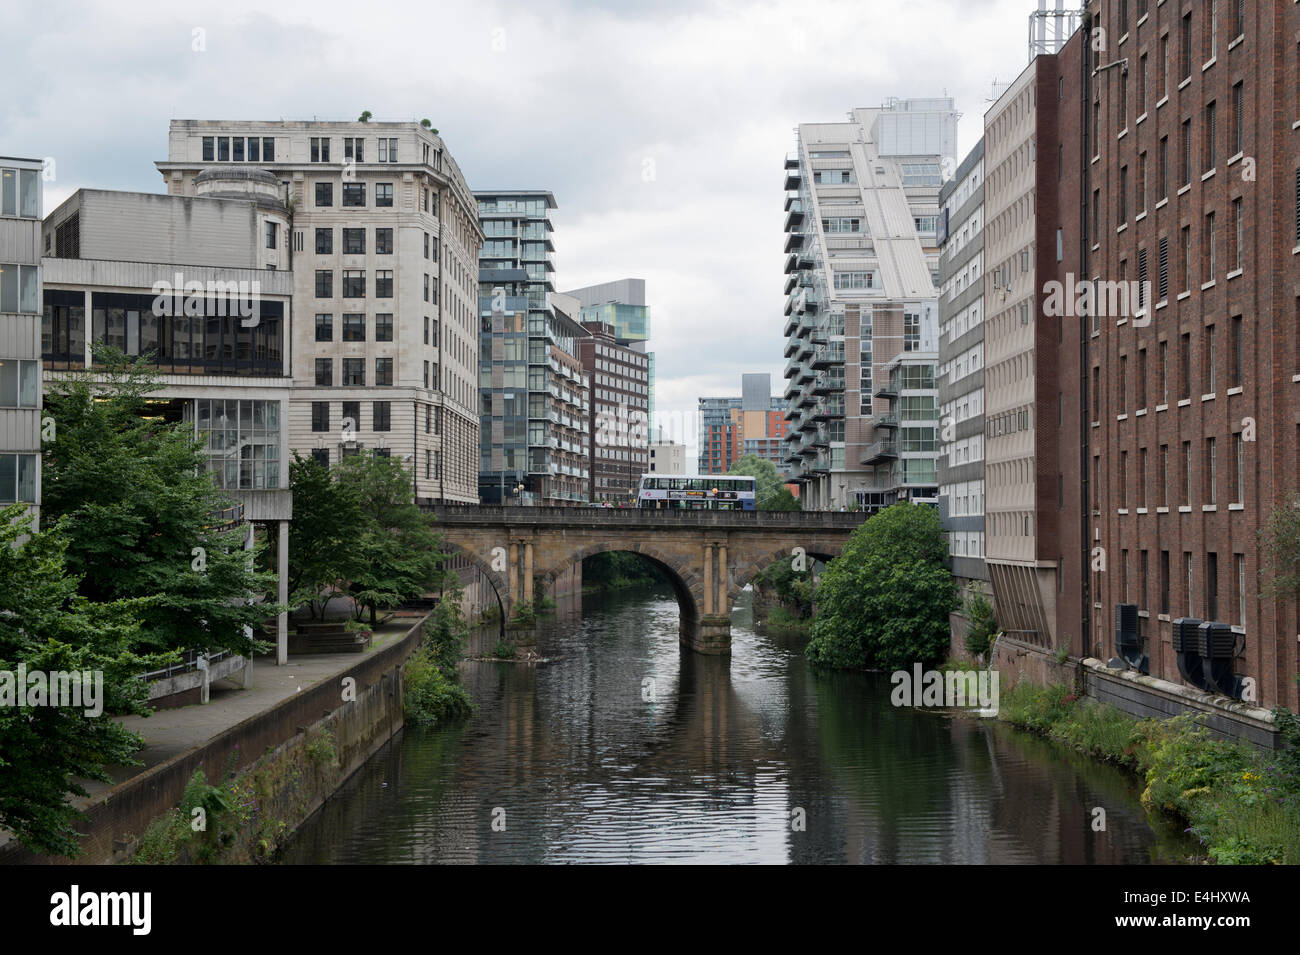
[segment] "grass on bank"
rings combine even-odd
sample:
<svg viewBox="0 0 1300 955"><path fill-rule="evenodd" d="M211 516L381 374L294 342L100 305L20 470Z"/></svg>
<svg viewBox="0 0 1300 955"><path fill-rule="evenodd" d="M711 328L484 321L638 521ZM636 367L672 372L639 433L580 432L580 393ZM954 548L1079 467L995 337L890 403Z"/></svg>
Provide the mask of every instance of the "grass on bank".
<svg viewBox="0 0 1300 955"><path fill-rule="evenodd" d="M407 721L428 726L439 726L471 716L475 708L467 691L460 683L457 667L467 642L468 630L457 601L445 598L425 622L423 643L408 657L404 667L404 710Z"/></svg>
<svg viewBox="0 0 1300 955"><path fill-rule="evenodd" d="M1221 864L1300 864L1300 719L1283 708L1273 711L1285 748L1274 753L1213 738L1191 715L1164 720L1136 719L1111 706L1076 696L1068 686L1038 686L1023 680L1001 696L999 718L1056 740L1091 756L1126 767L1144 779L1143 806L1164 811L1184 820L1214 862Z"/></svg>

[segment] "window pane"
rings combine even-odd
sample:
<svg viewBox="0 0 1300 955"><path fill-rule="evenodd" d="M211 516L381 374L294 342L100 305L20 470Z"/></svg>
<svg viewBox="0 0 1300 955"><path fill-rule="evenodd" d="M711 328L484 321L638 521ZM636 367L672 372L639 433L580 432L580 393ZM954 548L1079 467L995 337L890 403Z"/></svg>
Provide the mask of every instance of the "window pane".
<svg viewBox="0 0 1300 955"><path fill-rule="evenodd" d="M32 218L39 218L41 213L39 206L39 196L40 192L38 174L36 170L23 170L19 173L21 178L20 193L20 216Z"/></svg>

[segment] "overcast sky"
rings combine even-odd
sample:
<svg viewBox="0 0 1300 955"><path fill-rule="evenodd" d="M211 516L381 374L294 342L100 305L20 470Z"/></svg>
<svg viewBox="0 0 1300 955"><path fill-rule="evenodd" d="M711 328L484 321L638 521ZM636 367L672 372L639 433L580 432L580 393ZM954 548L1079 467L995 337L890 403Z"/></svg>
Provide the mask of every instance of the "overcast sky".
<svg viewBox="0 0 1300 955"><path fill-rule="evenodd" d="M770 371L776 391L783 390L783 162L799 122L838 122L853 107L879 106L886 98L953 96L960 111L959 150L962 156L978 139L993 80L1013 79L1027 63L1027 19L1035 0L903 0L619 3L596 0L454 3L308 0L184 2L6 0L0 13L6 95L0 98L0 154L54 158L56 179L45 188L47 212L79 187L163 191L154 161L165 158L169 119L354 119L366 109L378 120L431 119L474 189L550 189L555 195L557 291L635 275L647 280L659 411L693 423L698 396L739 394L741 373Z"/></svg>

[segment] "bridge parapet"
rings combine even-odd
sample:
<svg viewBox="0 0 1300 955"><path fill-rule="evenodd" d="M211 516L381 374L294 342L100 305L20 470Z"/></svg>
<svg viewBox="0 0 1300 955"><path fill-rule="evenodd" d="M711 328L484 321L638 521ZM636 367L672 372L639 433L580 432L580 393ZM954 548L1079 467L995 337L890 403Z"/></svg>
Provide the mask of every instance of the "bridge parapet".
<svg viewBox="0 0 1300 955"><path fill-rule="evenodd" d="M865 512L680 510L631 508L582 508L560 507L452 505L433 505L427 508L439 522L462 524L525 526L604 526L624 528L639 527L700 527L745 530L852 530L867 519Z"/></svg>

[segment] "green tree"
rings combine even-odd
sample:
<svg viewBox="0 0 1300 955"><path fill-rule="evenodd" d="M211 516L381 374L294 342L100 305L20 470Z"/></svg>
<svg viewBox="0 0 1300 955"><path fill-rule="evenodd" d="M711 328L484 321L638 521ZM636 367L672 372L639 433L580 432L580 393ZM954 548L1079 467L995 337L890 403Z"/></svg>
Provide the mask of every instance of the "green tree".
<svg viewBox="0 0 1300 955"><path fill-rule="evenodd" d="M103 696L90 710L103 709L99 715L87 715L87 707L52 706L38 699L17 697L16 679L9 689L15 698L0 706L0 822L33 851L51 855L76 855L79 851L74 824L83 815L68 802L68 797L88 795L78 779L110 782L105 765L130 763L142 740L108 716L112 713L143 713L146 687L136 676L162 663L164 657L137 655L133 649L141 643L140 617L151 601L147 598L94 603L78 592L81 581L67 567L68 538L59 526L31 534L32 521L21 504L0 510L0 671L15 675L22 664L29 673L100 671Z"/></svg>
<svg viewBox="0 0 1300 955"><path fill-rule="evenodd" d="M750 454L742 457L735 462L727 473L731 475L754 477L756 482L755 496L756 508L760 510L795 511L800 510L799 502L785 485L775 466L770 460Z"/></svg>
<svg viewBox="0 0 1300 955"><path fill-rule="evenodd" d="M963 612L969 623L965 641L967 651L977 656L987 653L997 630L995 610L989 597L982 591L976 590L967 597L963 605Z"/></svg>
<svg viewBox="0 0 1300 955"><path fill-rule="evenodd" d="M255 570L253 556L243 551L243 528L225 528L221 513L234 504L214 483L202 445L187 425L163 420L163 406L148 400L159 384L141 359L129 360L117 352L98 352L94 372L73 373L51 384L45 406L55 421L55 440L45 447L42 482L44 521L59 523L68 540L66 560L70 574L80 579L79 592L94 603L148 597L141 609L141 649L253 650L255 643L244 634L280 609L274 604L251 602L274 592L275 574Z"/></svg>
<svg viewBox="0 0 1300 955"><path fill-rule="evenodd" d="M293 494L295 519L290 524L289 551L289 587L292 605L307 605L314 619L322 616L327 601L339 591L341 581L348 580L358 568L356 544L362 538L365 520L355 486L334 480L330 471L311 458L304 458L295 453L290 465L290 481Z"/></svg>
<svg viewBox="0 0 1300 955"><path fill-rule="evenodd" d="M411 473L397 460L388 456L356 455L344 459L335 470L333 478L354 496L363 518L360 536L353 543L343 545L352 551L348 590L357 604L359 620L363 611L369 611L370 623L375 624L378 610L395 607L405 600L438 588L445 582L439 536L433 529L434 519L415 505Z"/></svg>
<svg viewBox="0 0 1300 955"><path fill-rule="evenodd" d="M1264 581L1260 591L1264 594L1277 599L1300 600L1300 497L1274 508L1268 523L1260 532L1269 569L1269 574Z"/></svg>
<svg viewBox="0 0 1300 955"><path fill-rule="evenodd" d="M894 670L939 663L947 654L950 630L948 615L958 604L954 581L946 565L947 550L937 511L929 507L901 503L885 509L857 528L841 555L829 563L817 590L818 613L806 654L813 663L832 667Z"/></svg>

